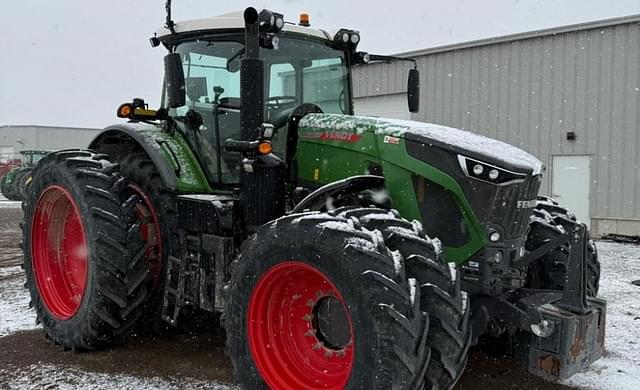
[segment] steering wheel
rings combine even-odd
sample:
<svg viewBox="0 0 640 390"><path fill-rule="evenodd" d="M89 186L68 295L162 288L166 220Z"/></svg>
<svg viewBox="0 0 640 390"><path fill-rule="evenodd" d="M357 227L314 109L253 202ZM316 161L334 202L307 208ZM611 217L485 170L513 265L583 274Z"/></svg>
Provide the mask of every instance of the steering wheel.
<svg viewBox="0 0 640 390"><path fill-rule="evenodd" d="M284 106L288 106L297 105L299 101L298 97L294 96L286 95L280 96L272 96L267 99L267 104L269 108L274 109L279 109Z"/></svg>
<svg viewBox="0 0 640 390"><path fill-rule="evenodd" d="M289 115L298 104L299 100L298 97L289 95L283 95L281 96L272 96L267 99L268 115L268 121L277 129L283 126L287 122Z"/></svg>

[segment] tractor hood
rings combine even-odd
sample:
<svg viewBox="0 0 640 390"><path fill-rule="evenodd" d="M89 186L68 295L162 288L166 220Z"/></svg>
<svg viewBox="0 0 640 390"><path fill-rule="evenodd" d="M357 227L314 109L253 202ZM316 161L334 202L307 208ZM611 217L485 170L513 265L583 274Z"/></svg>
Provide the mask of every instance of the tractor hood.
<svg viewBox="0 0 640 390"><path fill-rule="evenodd" d="M542 162L530 154L512 145L467 131L439 125L415 121L332 114L308 114L302 118L299 125L301 136L305 137L304 133L321 134L327 134L325 138L337 140L341 137L345 140L356 140L366 133L370 132L380 136L388 136L416 142L439 148L449 152L477 159L510 170L530 173L534 175L541 174L543 167Z"/></svg>

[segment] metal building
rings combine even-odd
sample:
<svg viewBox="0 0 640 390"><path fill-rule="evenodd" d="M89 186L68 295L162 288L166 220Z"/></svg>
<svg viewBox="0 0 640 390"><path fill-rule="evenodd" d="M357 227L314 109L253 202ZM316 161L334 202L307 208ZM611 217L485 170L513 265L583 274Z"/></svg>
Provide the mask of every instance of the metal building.
<svg viewBox="0 0 640 390"><path fill-rule="evenodd" d="M100 129L63 127L40 126L34 125L21 125L17 126L0 126L0 161L5 162L9 159L17 157L19 151L31 149L44 150L56 150L70 148L86 148Z"/></svg>
<svg viewBox="0 0 640 390"><path fill-rule="evenodd" d="M407 111L405 92L408 64L402 62L373 64L357 68L354 77L356 114L413 119L466 129L516 145L538 157L547 166L541 192L552 195L575 211L579 219L590 224L593 236L612 233L640 236L640 28L640 15L631 16L440 47L401 54L417 58L421 74L421 107L419 113L410 115Z"/></svg>

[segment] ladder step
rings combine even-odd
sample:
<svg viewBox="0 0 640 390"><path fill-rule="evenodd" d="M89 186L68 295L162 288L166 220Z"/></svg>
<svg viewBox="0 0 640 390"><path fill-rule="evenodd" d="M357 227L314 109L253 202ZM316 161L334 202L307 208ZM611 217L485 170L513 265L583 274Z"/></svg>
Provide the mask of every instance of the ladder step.
<svg viewBox="0 0 640 390"><path fill-rule="evenodd" d="M164 320L173 325L177 325L181 307L198 303L198 297L193 295L196 293L194 287L198 283L200 263L201 241L200 236L187 235L185 231L181 229L180 234L180 242L182 250L180 257L168 256L165 288L161 316Z"/></svg>

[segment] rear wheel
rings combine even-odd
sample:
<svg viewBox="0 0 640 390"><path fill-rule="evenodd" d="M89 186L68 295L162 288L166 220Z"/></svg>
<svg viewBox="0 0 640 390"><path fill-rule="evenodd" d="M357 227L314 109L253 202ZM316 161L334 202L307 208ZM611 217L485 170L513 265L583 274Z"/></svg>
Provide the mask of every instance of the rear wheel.
<svg viewBox="0 0 640 390"><path fill-rule="evenodd" d="M58 344L71 349L96 349L118 341L135 322L141 313L141 305L147 297L146 281L148 269L142 260L145 248L140 229L142 223L136 218L135 207L138 197L130 191L124 178L118 175L113 164L105 156L86 151L62 151L49 156L34 170L28 196L23 203L24 213L23 237L24 265L29 289L38 320L42 322L46 335Z"/></svg>
<svg viewBox="0 0 640 390"><path fill-rule="evenodd" d="M144 304L145 315L141 324L144 328L161 331L168 325L161 320L161 309L163 297L167 259L173 243L178 242L177 225L177 210L175 200L175 194L165 186L155 165L145 153L138 153L127 156L120 161L120 173L128 179L130 188L141 198L136 210L143 216L145 223L142 228L142 232L148 243L148 249L145 253L145 259L150 270L150 275L147 286L150 296Z"/></svg>
<svg viewBox="0 0 640 390"><path fill-rule="evenodd" d="M355 220L323 213L306 213L287 216L262 227L255 235L243 244L241 257L234 263L232 280L225 316L228 345L238 380L247 389L417 389L422 388L429 358L429 350L426 346L428 326L427 318L420 310L420 286L406 276L403 258L390 252L379 233L365 230Z"/></svg>
<svg viewBox="0 0 640 390"><path fill-rule="evenodd" d="M564 233L570 227L566 220L576 221L576 217L566 209L549 197L539 197L538 201L530 220L530 228L525 246L528 251L532 251L549 241ZM527 287L532 288L560 290L564 289L569 251L569 245L565 244L555 249L551 252L532 263L529 267L527 277ZM600 271L600 264L595 243L587 237L588 241L587 248L587 295L596 297L599 289Z"/></svg>

